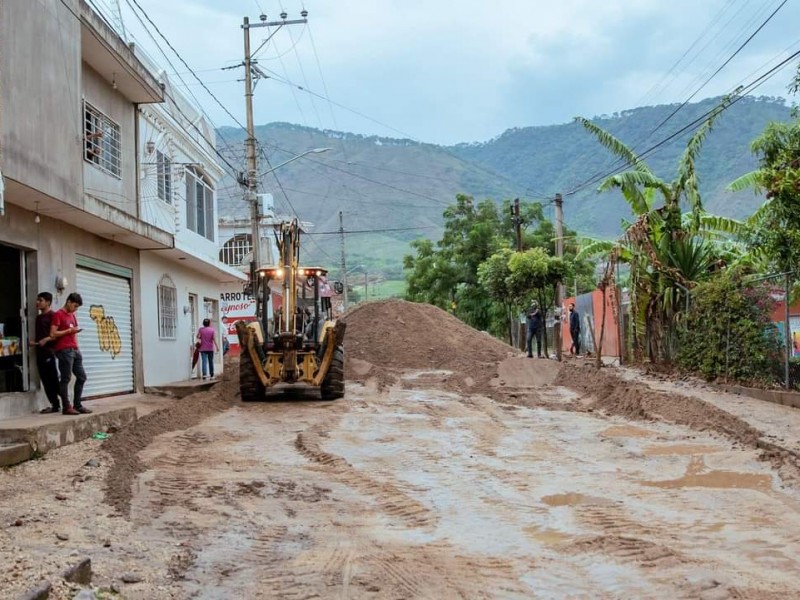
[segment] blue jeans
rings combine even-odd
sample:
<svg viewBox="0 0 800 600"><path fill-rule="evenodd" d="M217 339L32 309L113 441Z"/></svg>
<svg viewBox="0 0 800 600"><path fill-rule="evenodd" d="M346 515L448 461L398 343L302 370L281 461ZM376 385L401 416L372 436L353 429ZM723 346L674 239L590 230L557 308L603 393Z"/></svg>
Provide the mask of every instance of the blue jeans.
<svg viewBox="0 0 800 600"><path fill-rule="evenodd" d="M201 351L202 371L203 377L209 376L213 378L214 376L214 350L210 351Z"/></svg>
<svg viewBox="0 0 800 600"><path fill-rule="evenodd" d="M60 377L60 394L62 401L62 409L66 409L70 406L69 399L69 390L68 386L72 376L74 373L76 380L74 387L74 399L73 406L76 410L82 407L82 394L84 385L87 378L83 365L82 355L78 349L72 348L56 351L58 362Z"/></svg>

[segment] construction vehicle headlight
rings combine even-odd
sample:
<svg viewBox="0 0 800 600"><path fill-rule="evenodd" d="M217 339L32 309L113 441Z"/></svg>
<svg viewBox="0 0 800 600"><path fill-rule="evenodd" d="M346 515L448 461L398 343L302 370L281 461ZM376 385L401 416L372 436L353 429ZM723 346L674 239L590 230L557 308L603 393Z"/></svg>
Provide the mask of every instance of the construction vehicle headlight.
<svg viewBox="0 0 800 600"><path fill-rule="evenodd" d="M275 271L275 277L278 279L282 279L284 275L284 270L281 268L280 268Z"/></svg>

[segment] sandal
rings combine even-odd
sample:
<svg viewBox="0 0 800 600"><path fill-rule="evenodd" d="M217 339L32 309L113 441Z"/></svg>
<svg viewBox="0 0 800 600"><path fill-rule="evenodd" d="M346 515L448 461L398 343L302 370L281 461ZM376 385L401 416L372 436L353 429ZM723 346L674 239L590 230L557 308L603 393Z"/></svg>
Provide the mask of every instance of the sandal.
<svg viewBox="0 0 800 600"><path fill-rule="evenodd" d="M60 409L59 408L51 407L47 407L40 410L40 414L50 414L59 413Z"/></svg>

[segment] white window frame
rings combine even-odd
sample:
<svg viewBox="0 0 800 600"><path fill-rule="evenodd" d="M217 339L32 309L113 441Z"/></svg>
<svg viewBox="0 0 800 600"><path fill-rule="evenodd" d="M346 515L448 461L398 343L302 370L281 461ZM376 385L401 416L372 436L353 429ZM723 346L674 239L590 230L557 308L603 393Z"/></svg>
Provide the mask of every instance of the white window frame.
<svg viewBox="0 0 800 600"><path fill-rule="evenodd" d="M105 172L121 180L121 145L120 126L99 110L84 99L83 113L84 119L84 160Z"/></svg>
<svg viewBox="0 0 800 600"><path fill-rule="evenodd" d="M220 251L220 260L225 264L236 267L243 265L243 258L252 252L252 234L240 233L235 235L227 241L225 243Z"/></svg>
<svg viewBox="0 0 800 600"><path fill-rule="evenodd" d="M186 186L186 220L187 228L211 241L215 241L214 226L214 189L201 171L192 167L187 167L185 172ZM202 197L201 204L198 204L198 191Z"/></svg>
<svg viewBox="0 0 800 600"><path fill-rule="evenodd" d="M157 288L158 317L159 339L177 340L177 288L172 280L168 275L163 274L159 282Z"/></svg>
<svg viewBox="0 0 800 600"><path fill-rule="evenodd" d="M172 177L172 159L166 154L156 149L157 194L159 199L171 205L172 203L173 184Z"/></svg>

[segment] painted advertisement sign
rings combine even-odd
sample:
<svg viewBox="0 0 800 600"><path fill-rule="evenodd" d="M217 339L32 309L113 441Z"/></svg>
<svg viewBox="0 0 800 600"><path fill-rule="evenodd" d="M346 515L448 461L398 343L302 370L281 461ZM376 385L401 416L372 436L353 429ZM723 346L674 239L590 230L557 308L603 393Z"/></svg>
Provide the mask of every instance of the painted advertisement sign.
<svg viewBox="0 0 800 600"><path fill-rule="evenodd" d="M226 336L229 346L229 354L233 356L238 356L240 350L238 338L235 328L235 323L240 320L248 321L252 321L256 319L256 304L253 298L241 292L225 292L220 294L220 305L221 319L223 330L223 335Z"/></svg>

